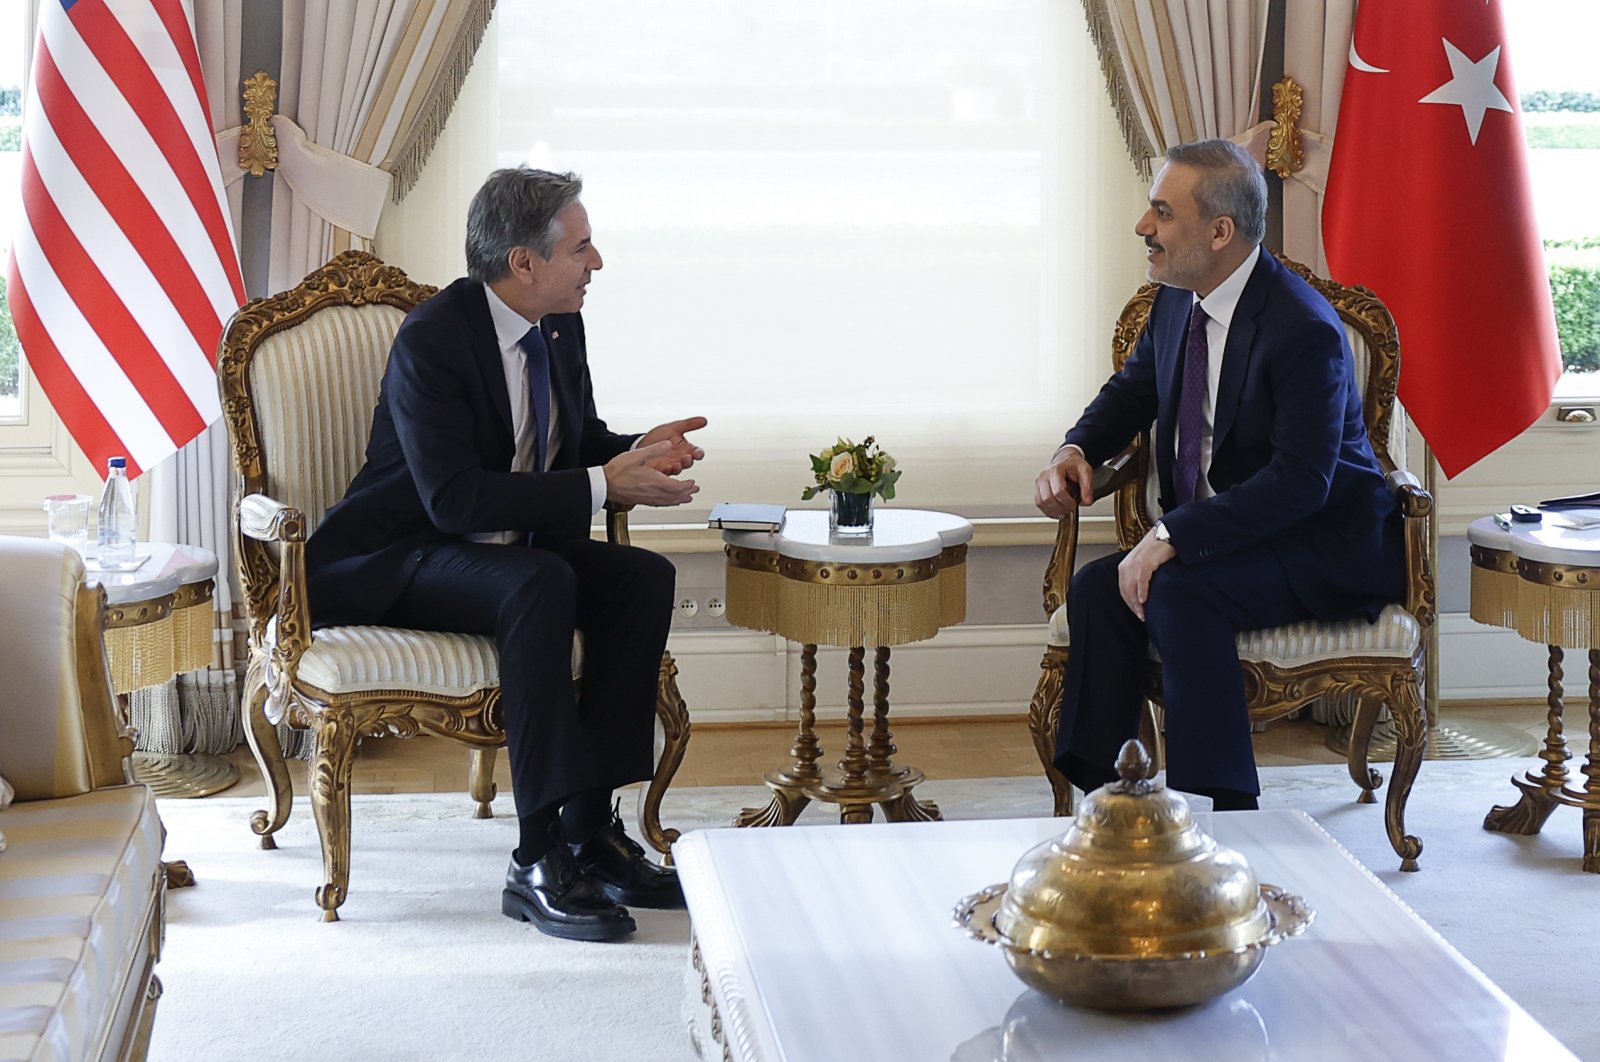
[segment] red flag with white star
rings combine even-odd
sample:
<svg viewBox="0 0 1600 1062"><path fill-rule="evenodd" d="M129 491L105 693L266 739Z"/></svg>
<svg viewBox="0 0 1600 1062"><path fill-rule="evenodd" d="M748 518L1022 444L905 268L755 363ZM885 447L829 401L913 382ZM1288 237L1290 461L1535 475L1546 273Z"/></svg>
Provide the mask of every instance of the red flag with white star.
<svg viewBox="0 0 1600 1062"><path fill-rule="evenodd" d="M1523 431L1547 409L1562 366L1542 247L1535 226L1526 155L1499 0L1363 0L1358 7L1323 210L1323 237L1333 278L1370 287L1395 315L1402 352L1399 396L1448 477L1455 476Z"/></svg>

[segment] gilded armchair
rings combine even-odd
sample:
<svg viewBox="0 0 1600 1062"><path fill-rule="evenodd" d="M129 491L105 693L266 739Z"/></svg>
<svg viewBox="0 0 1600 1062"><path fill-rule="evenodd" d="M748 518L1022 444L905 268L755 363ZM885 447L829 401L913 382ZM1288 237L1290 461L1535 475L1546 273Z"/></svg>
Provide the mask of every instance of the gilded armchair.
<svg viewBox="0 0 1600 1062"><path fill-rule="evenodd" d="M1404 602L1388 606L1374 624L1361 619L1339 623L1303 622L1280 628L1240 633L1237 642L1251 720L1258 725L1286 715L1325 697L1348 697L1355 707L1348 757L1348 771L1360 790L1358 802L1371 803L1384 778L1368 764L1368 744L1381 710L1388 708L1399 732L1394 774L1386 800L1386 829L1404 870L1416 870L1422 841L1404 831L1405 806L1423 756L1426 728L1420 693L1425 634L1435 617L1434 583L1426 548L1433 500L1412 474L1397 467L1393 455L1404 451L1403 419L1394 415L1400 363L1397 333L1391 314L1369 290L1323 280L1296 263L1284 261L1332 303L1344 323L1354 353L1357 377L1364 380L1363 411L1371 444L1404 517L1407 582ZM1049 621L1048 641L1029 715L1031 736L1051 784L1058 816L1072 813L1072 789L1054 766L1055 742L1069 642L1065 603L1076 559L1080 523L1075 513L1061 522L1044 581L1044 608ZM1132 548L1159 519L1158 487L1147 434L1097 473L1096 498L1114 490L1115 525L1120 548ZM1144 285L1126 305L1116 325L1112 345L1113 367L1119 369L1132 351L1150 313L1157 284ZM1155 708L1160 702L1160 663L1151 659L1150 711L1143 724L1148 737L1158 731Z"/></svg>
<svg viewBox="0 0 1600 1062"><path fill-rule="evenodd" d="M279 722L314 732L315 750L309 779L324 861L324 883L315 895L327 921L335 920L349 883L351 762L363 736L435 734L471 747L470 792L477 818L492 816L494 750L504 744L496 648L489 637L377 627L334 627L311 631L303 549L312 530L360 469L391 341L408 311L435 293L367 252L342 253L290 291L249 303L232 318L222 338L218 368L233 461L241 485L236 507L236 553L249 621L249 666L243 695L247 737L267 784L270 808L255 813L250 824L267 849L291 812L292 788L274 727ZM670 654L663 654L656 707L665 740L656 771L641 800L640 829L647 842L668 855L678 832L660 827L659 804L685 753L690 727ZM607 537L627 543L626 513L607 510ZM573 675L579 679L581 645L575 643Z"/></svg>

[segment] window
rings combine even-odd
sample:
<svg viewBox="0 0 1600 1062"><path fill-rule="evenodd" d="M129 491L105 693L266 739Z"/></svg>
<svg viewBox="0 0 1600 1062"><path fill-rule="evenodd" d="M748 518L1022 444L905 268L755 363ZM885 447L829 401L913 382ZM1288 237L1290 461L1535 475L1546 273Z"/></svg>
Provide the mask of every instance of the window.
<svg viewBox="0 0 1600 1062"><path fill-rule="evenodd" d="M555 0L498 7L498 162L579 171L605 269L591 289L584 316L599 407L615 426L637 430L671 416L709 416L700 500L798 501L812 454L838 437L876 436L905 469L898 504L959 506L972 515L1031 514L1032 477L1108 371L1108 336L1118 308L1143 277L1139 241L1131 234L1144 191L1123 151L1080 9L1048 0L821 0L817 3L705 0L643 6L631 0Z"/></svg>
<svg viewBox="0 0 1600 1062"><path fill-rule="evenodd" d="M1595 65L1591 46L1600 23L1592 0L1546 0L1503 5L1527 142L1538 226L1545 245L1565 371L1557 387L1557 398L1600 397L1600 210L1594 203L1595 189L1600 189L1600 68Z"/></svg>
<svg viewBox="0 0 1600 1062"><path fill-rule="evenodd" d="M16 31L0 33L0 238L8 256L10 238L20 217L21 133L21 109L26 42L24 0L0 0L0 24ZM20 348L5 297L5 269L0 267L0 422L19 420L23 414L21 394L22 372Z"/></svg>

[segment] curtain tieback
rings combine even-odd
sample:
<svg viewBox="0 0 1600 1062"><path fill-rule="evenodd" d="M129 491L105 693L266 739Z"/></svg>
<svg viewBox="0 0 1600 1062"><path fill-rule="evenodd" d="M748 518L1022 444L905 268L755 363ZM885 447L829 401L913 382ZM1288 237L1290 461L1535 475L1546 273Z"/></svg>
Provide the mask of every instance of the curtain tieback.
<svg viewBox="0 0 1600 1062"><path fill-rule="evenodd" d="M277 113L271 119L278 146L277 172L294 192L299 202L321 218L366 240L371 240L391 191L393 176L384 170L311 141L296 122ZM224 185L231 185L249 172L238 164L238 142L244 127L233 127L215 134Z"/></svg>

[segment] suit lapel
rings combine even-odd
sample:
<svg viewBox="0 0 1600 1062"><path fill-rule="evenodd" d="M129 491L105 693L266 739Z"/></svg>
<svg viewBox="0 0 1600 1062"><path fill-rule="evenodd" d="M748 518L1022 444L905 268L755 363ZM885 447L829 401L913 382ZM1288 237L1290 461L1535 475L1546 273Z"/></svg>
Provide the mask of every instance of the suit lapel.
<svg viewBox="0 0 1600 1062"><path fill-rule="evenodd" d="M1159 393L1168 397L1159 404L1156 446L1159 473L1165 490L1170 482L1182 381L1182 361L1192 295L1180 289L1163 289L1173 293L1166 299L1169 308L1160 316L1155 338L1158 352Z"/></svg>
<svg viewBox="0 0 1600 1062"><path fill-rule="evenodd" d="M1234 421L1240 396L1253 350L1253 342L1257 331L1256 318L1265 306L1267 289L1272 281L1275 263L1264 247L1236 306L1227 334L1214 406L1212 451L1213 457L1220 449Z"/></svg>
<svg viewBox="0 0 1600 1062"><path fill-rule="evenodd" d="M466 290L467 320L472 339L472 352L483 378L487 394L508 438L514 438L511 409L504 364L485 293L481 284L469 281L470 287Z"/></svg>

